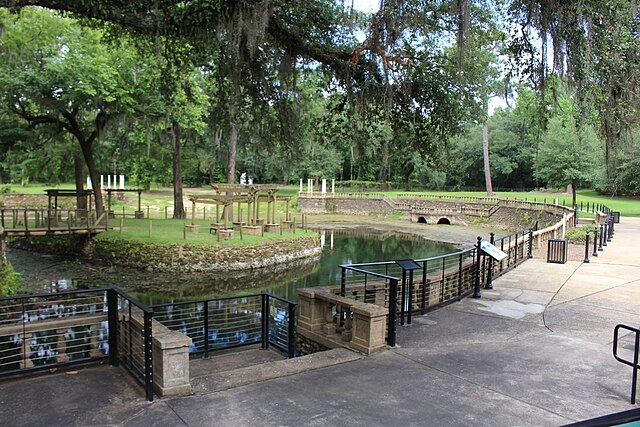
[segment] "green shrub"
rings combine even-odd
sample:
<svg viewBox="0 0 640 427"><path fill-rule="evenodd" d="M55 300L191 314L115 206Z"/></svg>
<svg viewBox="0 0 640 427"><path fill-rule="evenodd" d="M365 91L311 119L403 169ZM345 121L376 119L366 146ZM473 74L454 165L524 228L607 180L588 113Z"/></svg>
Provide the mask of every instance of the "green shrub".
<svg viewBox="0 0 640 427"><path fill-rule="evenodd" d="M0 297L5 296L10 296L16 294L21 284L21 279L20 274L16 273L11 265L7 261L3 266L0 262Z"/></svg>
<svg viewBox="0 0 640 427"><path fill-rule="evenodd" d="M586 240L586 234L593 231L596 227L593 225L585 225L585 226L567 229L565 234L565 238L571 243L578 244L584 244Z"/></svg>

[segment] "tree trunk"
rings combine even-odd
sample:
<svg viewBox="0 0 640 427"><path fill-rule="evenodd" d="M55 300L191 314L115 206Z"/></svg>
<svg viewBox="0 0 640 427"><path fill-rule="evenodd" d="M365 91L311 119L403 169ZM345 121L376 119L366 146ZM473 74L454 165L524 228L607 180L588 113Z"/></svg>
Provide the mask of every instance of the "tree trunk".
<svg viewBox="0 0 640 427"><path fill-rule="evenodd" d="M74 165L75 185L76 191L81 192L84 188L84 178L82 168L82 160L78 154L74 154ZM76 206L78 210L87 210L87 197L78 195L76 201Z"/></svg>
<svg viewBox="0 0 640 427"><path fill-rule="evenodd" d="M236 165L238 134L238 128L234 118L230 124L229 146L227 170L227 184L234 184L235 182ZM226 206L223 212L229 222L233 220L233 204ZM234 194L228 191L227 196L231 196Z"/></svg>
<svg viewBox="0 0 640 427"><path fill-rule="evenodd" d="M94 193L94 198L97 217L100 216L104 211L104 205L102 192L101 190L99 176L95 164L92 147L92 143L83 138L80 140L76 134L76 138L78 139L89 174L91 180Z"/></svg>
<svg viewBox="0 0 640 427"><path fill-rule="evenodd" d="M230 124L229 149L228 155L227 176L227 184L234 184L235 180L236 163L237 153L238 132L237 125L235 121Z"/></svg>
<svg viewBox="0 0 640 427"><path fill-rule="evenodd" d="M185 212L183 198L183 191L181 171L181 157L180 134L180 124L174 119L172 123L173 151L173 184L174 206L173 219L181 219L185 218Z"/></svg>
<svg viewBox="0 0 640 427"><path fill-rule="evenodd" d="M389 140L385 139L382 150L381 164L379 176L379 180L381 183L381 189L386 192L387 188L387 181L389 162Z"/></svg>
<svg viewBox="0 0 640 427"><path fill-rule="evenodd" d="M490 167L489 148L488 129L488 125L486 120L482 123L483 137L483 150L484 166L485 178L487 197L494 197L492 186Z"/></svg>

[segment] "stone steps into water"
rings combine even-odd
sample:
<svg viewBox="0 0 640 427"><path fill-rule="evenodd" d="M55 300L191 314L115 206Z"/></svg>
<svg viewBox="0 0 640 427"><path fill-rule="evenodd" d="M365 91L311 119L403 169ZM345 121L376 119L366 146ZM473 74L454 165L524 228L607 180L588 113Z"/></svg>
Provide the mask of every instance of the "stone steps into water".
<svg viewBox="0 0 640 427"><path fill-rule="evenodd" d="M365 356L346 349L335 349L286 360L281 354L273 350L262 350L257 346L236 350L232 350L219 354L215 354L207 359L193 359L190 364L191 378L191 383L194 394L206 394L291 375L302 372L349 362L360 359Z"/></svg>

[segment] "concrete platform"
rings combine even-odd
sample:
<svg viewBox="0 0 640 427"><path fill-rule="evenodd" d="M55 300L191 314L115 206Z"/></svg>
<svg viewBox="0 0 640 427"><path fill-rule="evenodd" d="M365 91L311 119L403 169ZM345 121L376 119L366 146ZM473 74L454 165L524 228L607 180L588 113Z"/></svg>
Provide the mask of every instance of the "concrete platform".
<svg viewBox="0 0 640 427"><path fill-rule="evenodd" d="M0 382L0 425L75 425L302 426L554 426L634 408L629 402L631 369L614 361L611 352L613 326L619 322L640 327L640 219L622 218L612 242L589 263L548 264L540 260L530 260L495 281L493 291L484 291L481 300L468 299L415 319L413 325L399 328L397 347L366 358L344 350L321 353L292 361L270 361L265 364L245 367L243 380L229 385L224 379L209 388L200 388L195 396L145 402L140 387L132 384L121 370L105 367L82 369L75 375L55 374L26 379ZM630 336L625 336L621 344L629 348Z"/></svg>

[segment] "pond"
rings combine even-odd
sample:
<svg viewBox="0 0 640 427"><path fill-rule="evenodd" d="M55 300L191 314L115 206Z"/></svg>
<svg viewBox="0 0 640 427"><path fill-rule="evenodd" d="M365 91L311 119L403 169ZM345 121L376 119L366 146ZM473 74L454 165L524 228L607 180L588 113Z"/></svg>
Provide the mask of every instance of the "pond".
<svg viewBox="0 0 640 427"><path fill-rule="evenodd" d="M22 274L24 287L30 292L38 293L77 288L81 289L117 286L129 292L146 304L153 304L206 297L214 297L263 292L267 292L292 300L297 300L296 289L305 287L335 285L340 283L340 264L391 260L406 258L425 258L455 251L456 245L428 240L423 237L410 234L361 228L343 230L320 230L323 249L321 256L274 268L250 270L235 274L207 273L170 273L150 272L113 266L103 266L17 250L9 249L7 255L15 270Z"/></svg>

